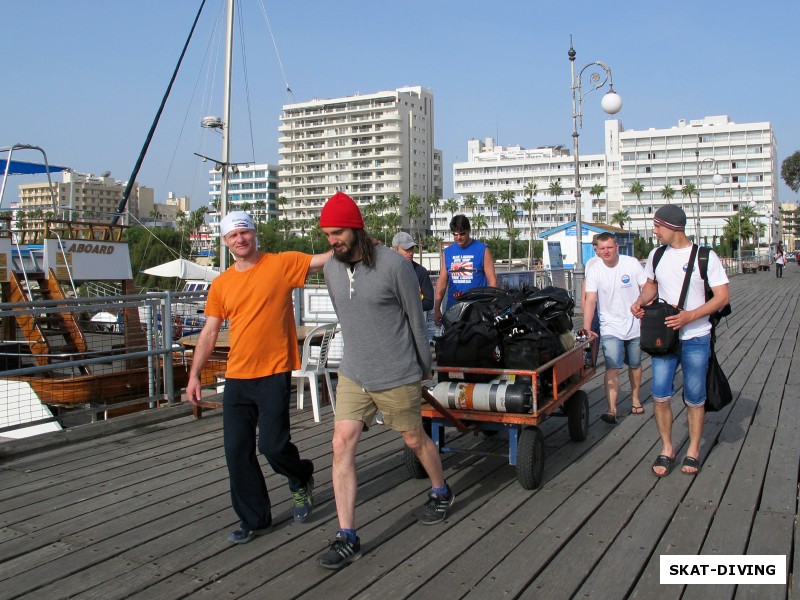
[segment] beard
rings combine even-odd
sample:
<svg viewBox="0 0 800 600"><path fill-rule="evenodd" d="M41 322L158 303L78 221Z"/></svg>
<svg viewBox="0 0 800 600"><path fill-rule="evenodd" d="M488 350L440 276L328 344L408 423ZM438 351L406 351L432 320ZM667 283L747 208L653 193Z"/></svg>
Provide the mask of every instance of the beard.
<svg viewBox="0 0 800 600"><path fill-rule="evenodd" d="M343 263L351 264L357 261L356 257L358 253L355 245L351 244L343 244L338 248L334 248L333 255L336 260Z"/></svg>

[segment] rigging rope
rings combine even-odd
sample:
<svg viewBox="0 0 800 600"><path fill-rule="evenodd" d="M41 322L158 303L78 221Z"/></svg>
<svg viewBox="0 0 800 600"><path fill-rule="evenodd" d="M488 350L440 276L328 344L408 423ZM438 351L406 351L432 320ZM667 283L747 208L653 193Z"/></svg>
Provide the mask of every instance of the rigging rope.
<svg viewBox="0 0 800 600"><path fill-rule="evenodd" d="M278 62L284 82L287 93L287 98L292 100L293 94L288 82L274 35L264 4L263 0L260 0L259 3L271 37L276 54Z"/></svg>
<svg viewBox="0 0 800 600"><path fill-rule="evenodd" d="M166 91L162 99L159 109L157 113L127 184L117 210L111 222L112 225L117 224L125 209L130 194L159 121L183 60L205 4L206 0L201 0L201 4L183 48L177 64L174 70Z"/></svg>

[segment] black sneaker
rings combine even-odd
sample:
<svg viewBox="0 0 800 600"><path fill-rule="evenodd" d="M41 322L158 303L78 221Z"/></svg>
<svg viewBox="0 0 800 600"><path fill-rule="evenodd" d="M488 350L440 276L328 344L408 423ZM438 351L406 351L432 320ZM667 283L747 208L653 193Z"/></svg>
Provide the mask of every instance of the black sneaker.
<svg viewBox="0 0 800 600"><path fill-rule="evenodd" d="M358 536L353 544L349 542L345 533L339 531L327 551L323 553L316 558L316 564L324 568L337 570L356 560L361 557L360 541Z"/></svg>
<svg viewBox="0 0 800 600"><path fill-rule="evenodd" d="M428 500L425 505L423 511L418 518L419 523L426 525L438 524L444 521L450 508L454 505L455 499L454 493L448 486L446 495L439 495L432 491L428 495Z"/></svg>
<svg viewBox="0 0 800 600"><path fill-rule="evenodd" d="M271 526L261 529L252 530L242 527L240 527L231 533L227 538L230 543L239 544L245 544L250 542L257 536L266 534L271 531Z"/></svg>
<svg viewBox="0 0 800 600"><path fill-rule="evenodd" d="M294 518L295 522L303 522L310 514L313 508L313 496L314 480L312 474L309 478L305 486L291 493L296 505L294 509Z"/></svg>

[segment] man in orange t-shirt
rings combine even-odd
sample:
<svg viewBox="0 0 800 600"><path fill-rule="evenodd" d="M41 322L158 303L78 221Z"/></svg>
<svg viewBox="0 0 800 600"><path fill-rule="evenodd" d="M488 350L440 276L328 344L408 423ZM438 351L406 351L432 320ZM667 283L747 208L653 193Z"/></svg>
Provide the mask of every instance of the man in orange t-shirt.
<svg viewBox="0 0 800 600"><path fill-rule="evenodd" d="M195 350L186 391L190 402L198 404L201 397L200 373L213 351L223 320L229 320L230 351L228 356L223 404L223 432L233 508L240 520L240 526L228 536L228 541L243 545L271 528L271 504L256 452L256 428L259 432L258 448L275 472L286 476L295 502L294 520L302 523L313 509L313 462L300 458L298 449L290 440L289 406L291 371L301 366L293 312L292 290L303 286L308 273L320 271L332 253L312 255L296 252L273 254L258 251L254 222L246 212L235 211L225 216L220 223L220 235L237 262L212 282L205 309L206 321Z"/></svg>

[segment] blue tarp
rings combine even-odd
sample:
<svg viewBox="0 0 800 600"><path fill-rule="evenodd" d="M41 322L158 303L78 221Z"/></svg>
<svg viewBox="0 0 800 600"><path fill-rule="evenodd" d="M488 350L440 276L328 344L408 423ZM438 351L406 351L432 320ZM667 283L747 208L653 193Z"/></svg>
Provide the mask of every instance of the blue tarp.
<svg viewBox="0 0 800 600"><path fill-rule="evenodd" d="M4 176L8 165L8 175L29 174L44 174L48 172L48 168L43 164L11 160L10 164L5 160L0 159L0 166L3 170L0 174L0 176ZM53 165L49 165L49 171L52 173L64 171L69 169L69 167L65 167Z"/></svg>

